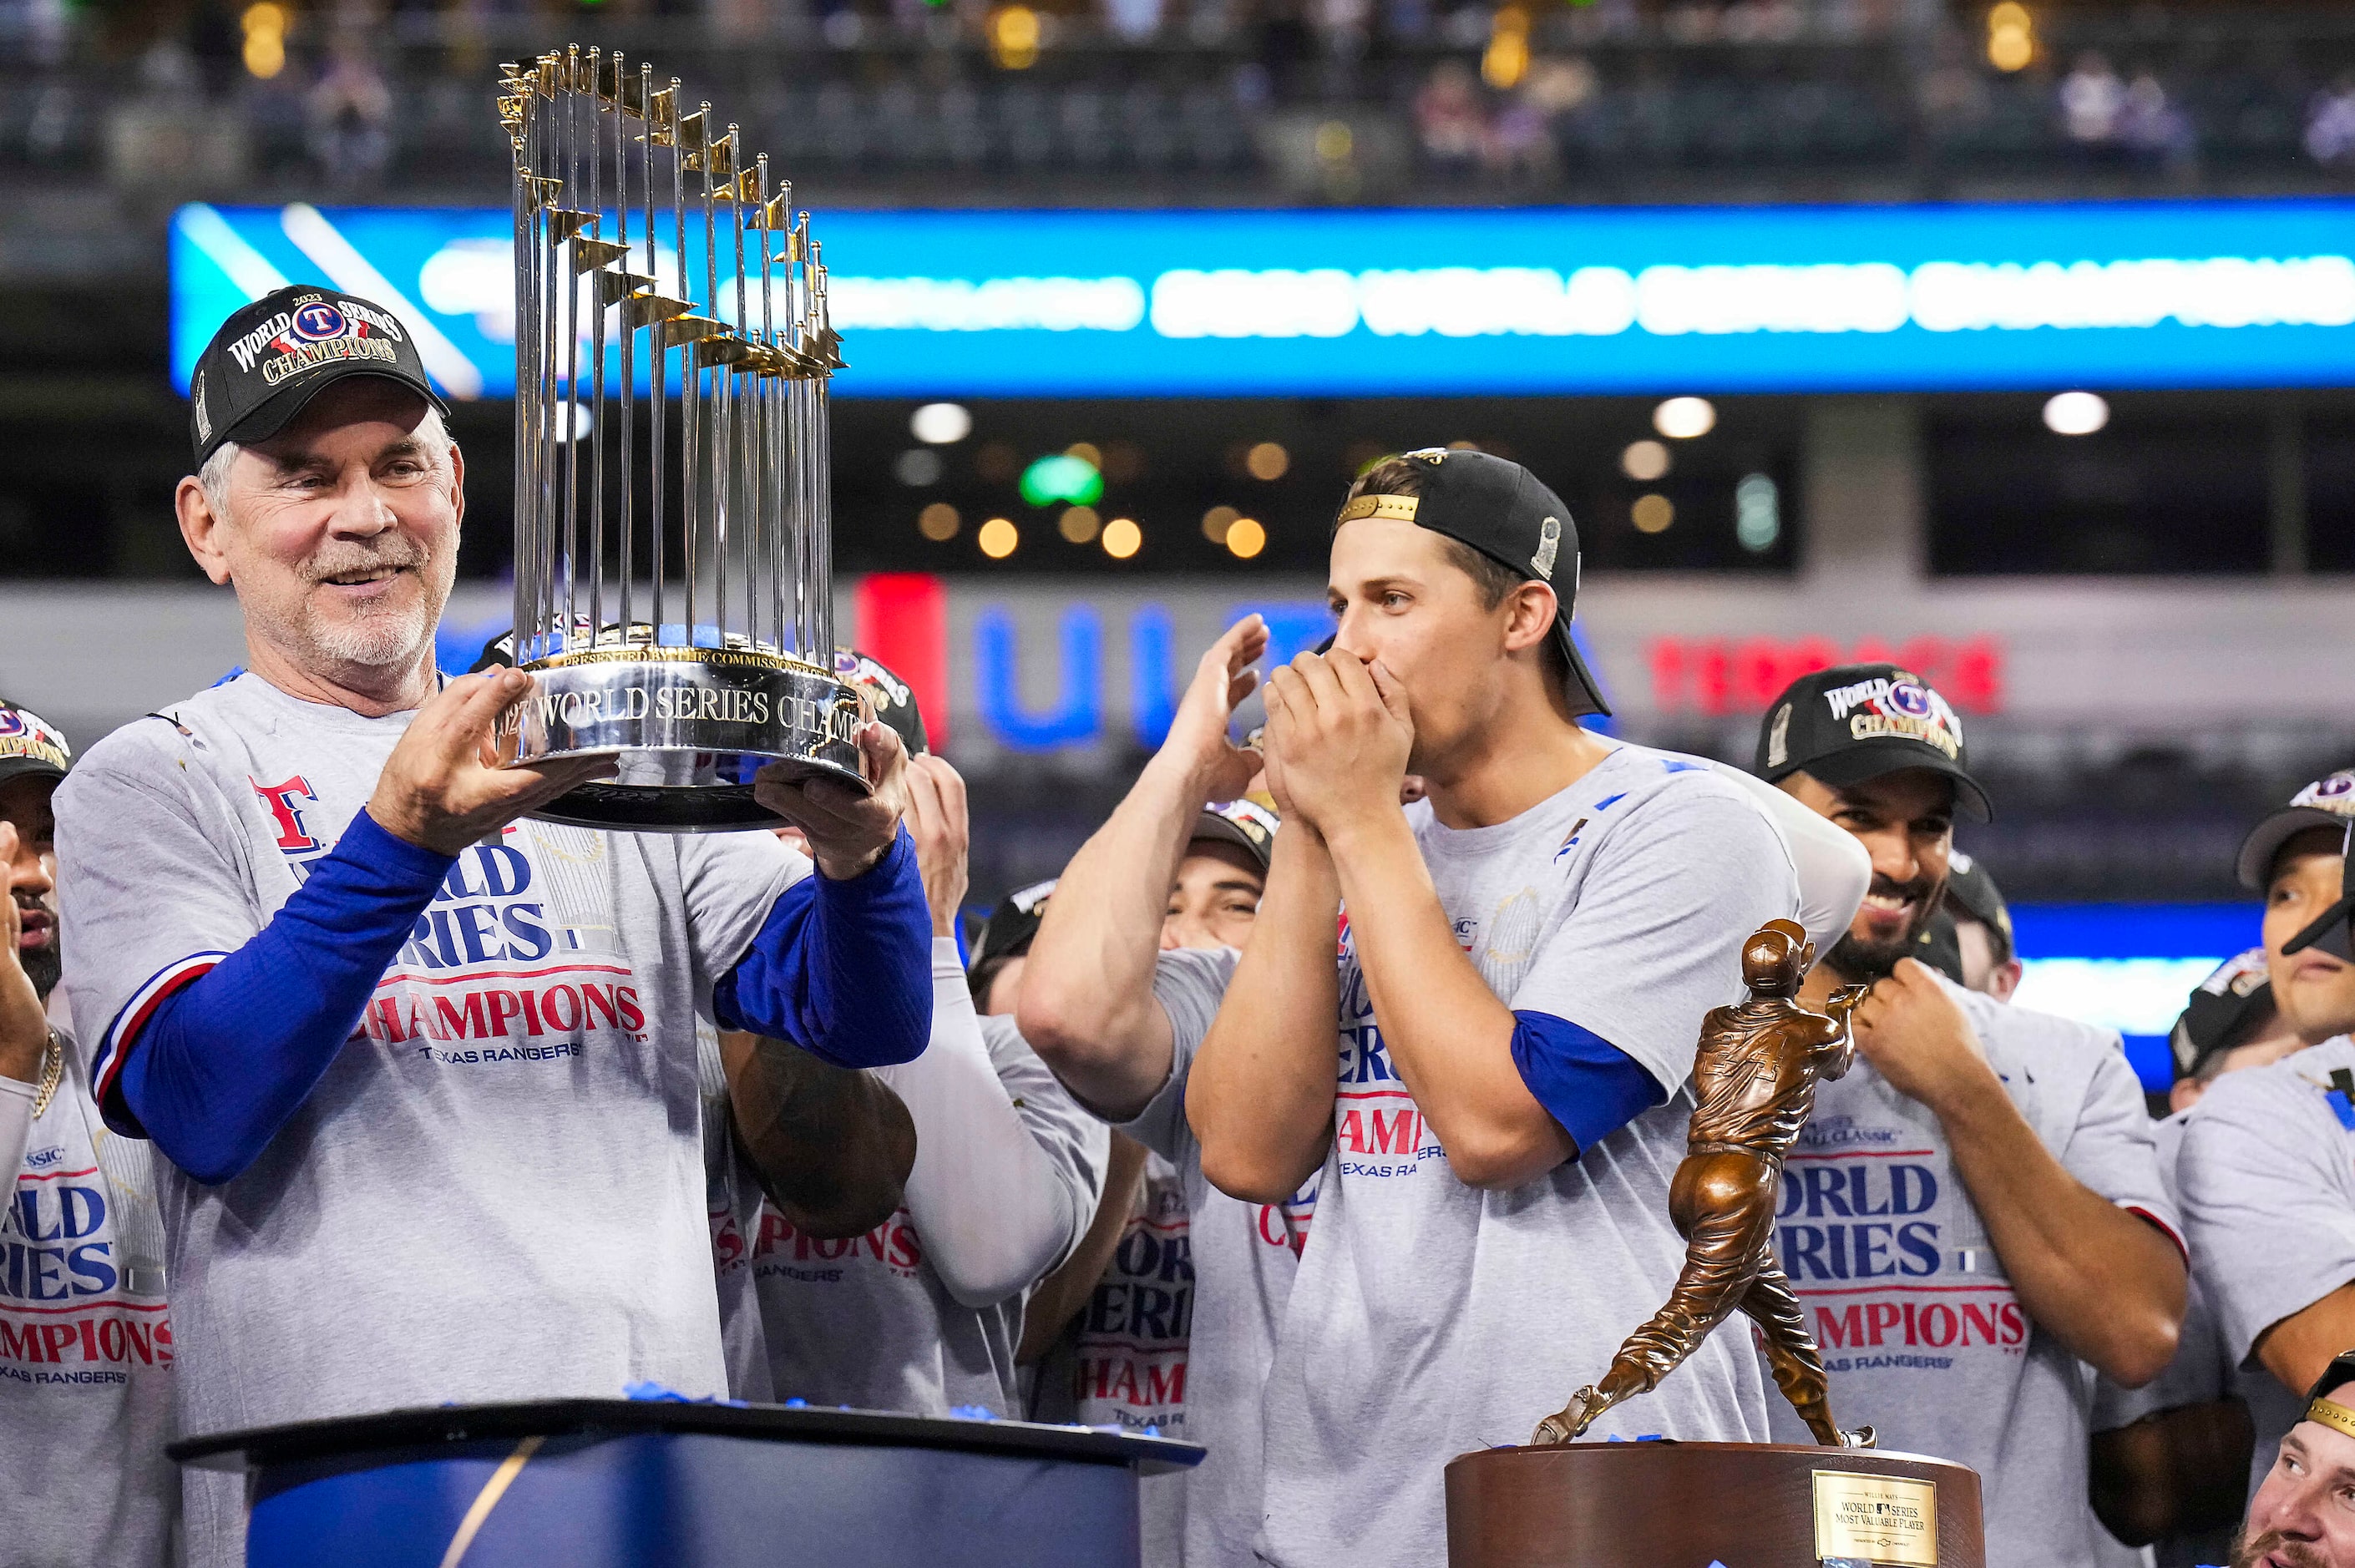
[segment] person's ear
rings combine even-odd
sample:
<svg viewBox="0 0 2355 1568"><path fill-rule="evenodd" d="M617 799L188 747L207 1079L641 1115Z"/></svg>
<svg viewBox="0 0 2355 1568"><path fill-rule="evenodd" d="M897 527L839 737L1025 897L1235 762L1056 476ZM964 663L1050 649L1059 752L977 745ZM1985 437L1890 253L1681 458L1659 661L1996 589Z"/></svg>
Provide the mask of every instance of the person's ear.
<svg viewBox="0 0 2355 1568"><path fill-rule="evenodd" d="M185 543L198 566L216 586L227 586L231 580L223 535L229 522L214 513L201 482L192 474L180 480L175 494L176 514Z"/></svg>
<svg viewBox="0 0 2355 1568"><path fill-rule="evenodd" d="M2188 1110L2200 1098L2205 1086L2195 1078L2186 1077L2175 1081L2169 1092L2169 1104L2171 1112L2179 1114Z"/></svg>
<svg viewBox="0 0 2355 1568"><path fill-rule="evenodd" d="M1540 645L1550 633L1558 609L1558 601L1551 588L1540 581L1533 579L1521 584L1506 596L1505 648L1513 653Z"/></svg>

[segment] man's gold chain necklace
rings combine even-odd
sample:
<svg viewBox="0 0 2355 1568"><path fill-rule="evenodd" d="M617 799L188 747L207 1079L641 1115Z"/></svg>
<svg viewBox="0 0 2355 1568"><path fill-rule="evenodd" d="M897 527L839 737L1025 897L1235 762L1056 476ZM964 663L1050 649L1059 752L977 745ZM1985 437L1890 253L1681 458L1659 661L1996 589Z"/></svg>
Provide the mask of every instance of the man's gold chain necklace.
<svg viewBox="0 0 2355 1568"><path fill-rule="evenodd" d="M49 1029L44 1049L41 1069L37 1082L32 1114L35 1121L45 1114L62 1079L64 1065L64 1054L60 1039L55 1029Z"/></svg>

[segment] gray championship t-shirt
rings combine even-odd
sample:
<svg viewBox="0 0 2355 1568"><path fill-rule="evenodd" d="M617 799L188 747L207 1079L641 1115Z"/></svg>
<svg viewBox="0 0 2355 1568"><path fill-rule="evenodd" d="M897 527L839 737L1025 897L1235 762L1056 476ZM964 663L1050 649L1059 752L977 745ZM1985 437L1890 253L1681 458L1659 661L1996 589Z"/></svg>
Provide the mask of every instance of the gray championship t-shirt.
<svg viewBox="0 0 2355 1568"><path fill-rule="evenodd" d="M1881 1447L1954 1459L1980 1473L1988 1568L2039 1568L2091 1562L2099 1528L2087 1498L2092 1373L2067 1348L2029 1319L1994 1252L1934 1114L1894 1089L1860 1054L1844 1078L1819 1086L1814 1114L1785 1166L1775 1247L1825 1359L1834 1414L1843 1426L1874 1425ZM1962 1009L2005 1090L2042 1143L2074 1178L2101 1197L2154 1221L2174 1240L2179 1224L2159 1177L2145 1099L2115 1034L1966 991L1940 978ZM1811 1442L1803 1422L1776 1399L1776 1441Z"/></svg>
<svg viewBox="0 0 2355 1568"><path fill-rule="evenodd" d="M832 1241L804 1235L772 1206L763 1204L751 1257L775 1398L942 1417L956 1407L983 1406L1001 1416L1018 1416L1024 1406L1014 1360L1022 1328L1022 1292L982 1309L960 1304L925 1257L926 1241L906 1206L866 1235ZM1047 1156L1065 1203L1078 1222L1071 1240L1075 1245L1101 1194L1109 1139L1101 1124L1078 1106L1006 1016L983 1016L978 1022L992 1064L1024 1125Z"/></svg>
<svg viewBox="0 0 2355 1568"><path fill-rule="evenodd" d="M343 1052L258 1159L229 1183L208 1187L156 1160L175 1327L180 1426L189 1434L441 1403L614 1393L641 1379L698 1395L726 1391L707 1214L697 1022L782 891L809 869L770 834L619 835L522 821L464 852L380 982ZM109 1054L164 985L233 952L261 929L362 808L411 715L373 719L293 698L249 673L115 732L88 753L56 795L69 992L86 1053ZM239 1561L243 1524L237 1480L190 1470L186 1496L191 1560L201 1565Z"/></svg>
<svg viewBox="0 0 2355 1568"><path fill-rule="evenodd" d="M46 1112L35 1121L8 1207L0 1213L0 1473L9 1502L0 1509L0 1561L54 1568L151 1568L169 1562L180 1489L176 1467L162 1452L170 1434L175 1349L149 1146L105 1128L69 1041L67 1065Z"/></svg>
<svg viewBox="0 0 2355 1568"><path fill-rule="evenodd" d="M1668 1300L1687 1253L1668 1217L1668 1193L1694 1104L1687 1086L1705 1012L1742 998L1740 945L1765 920L1796 914L1796 878L1780 837L1740 788L1696 761L1623 744L1578 781L1507 822L1473 830L1448 830L1422 804L1409 810L1443 908L1484 980L1508 1006L1563 1017L1607 1041L1653 1075L1666 1101L1540 1179L1505 1192L1461 1183L1389 1058L1344 922L1334 1144L1323 1171L1316 1224L1284 1319L1266 1393L1263 1555L1282 1568L1443 1568L1446 1556L1442 1468L1458 1453L1528 1440L1537 1423L1604 1372L1626 1336ZM1763 1441L1767 1434L1764 1383L1750 1336L1738 1329L1715 1334L1658 1389L1607 1412L1589 1438L1659 1435L1687 1440Z"/></svg>
<svg viewBox="0 0 2355 1568"><path fill-rule="evenodd" d="M2188 1115L2176 1174L2199 1286L2215 1313L2223 1355L2239 1372L2235 1386L2249 1405L2255 1438L2250 1481L2252 1491L2275 1462L2280 1440L2304 1414L2304 1393L2283 1387L2254 1357L2254 1345L2267 1330L2355 1279L2355 1106L2342 1083L2355 1083L2355 1043L2342 1035L2264 1066L2226 1074L2213 1084Z"/></svg>
<svg viewBox="0 0 2355 1568"><path fill-rule="evenodd" d="M768 1355L752 1269L751 1244L765 1201L759 1181L737 1139L717 1028L698 1025L698 1051L703 1102L707 1209L730 1397L752 1403L772 1402Z"/></svg>
<svg viewBox="0 0 2355 1568"><path fill-rule="evenodd" d="M1316 1207L1314 1182L1283 1205L1242 1202L1209 1184L1183 1105L1191 1065L1222 1000L1239 955L1224 948L1166 951L1158 956L1154 991L1173 1028L1173 1059L1170 1075L1135 1119L1117 1126L1149 1150L1146 1212L1135 1217L1080 1322L1080 1354L1064 1367L1069 1386L1039 1389L1039 1406L1060 1418L1140 1429L1146 1425L1206 1447L1201 1466L1141 1481L1143 1562L1150 1568L1215 1568L1249 1563L1258 1522L1262 1445L1261 1401L1277 1331Z"/></svg>

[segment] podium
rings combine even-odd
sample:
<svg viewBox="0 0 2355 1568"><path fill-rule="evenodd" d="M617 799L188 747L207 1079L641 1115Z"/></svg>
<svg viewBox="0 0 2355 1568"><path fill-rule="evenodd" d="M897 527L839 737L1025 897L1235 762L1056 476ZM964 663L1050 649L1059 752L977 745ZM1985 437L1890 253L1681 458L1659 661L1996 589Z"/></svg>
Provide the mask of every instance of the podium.
<svg viewBox="0 0 2355 1568"><path fill-rule="evenodd" d="M900 1568L951 1563L979 1568L1135 1568L1139 1560L1137 1478L1199 1464L1201 1447L1159 1437L1001 1421L941 1420L857 1411L582 1399L411 1409L206 1436L172 1444L173 1459L248 1476L248 1568Z"/></svg>
<svg viewBox="0 0 2355 1568"><path fill-rule="evenodd" d="M1639 1564L1722 1565L1726 1568L1984 1568L1980 1487L1976 1472L1950 1461L1870 1449L1646 1440L1492 1449L1457 1457L1444 1471L1450 1568L1634 1568Z"/></svg>

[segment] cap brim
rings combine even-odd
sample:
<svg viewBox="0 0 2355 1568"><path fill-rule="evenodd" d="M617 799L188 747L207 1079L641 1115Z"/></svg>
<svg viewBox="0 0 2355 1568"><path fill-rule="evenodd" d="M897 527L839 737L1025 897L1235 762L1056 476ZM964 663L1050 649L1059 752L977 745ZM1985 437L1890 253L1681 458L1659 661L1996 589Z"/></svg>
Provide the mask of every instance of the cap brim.
<svg viewBox="0 0 2355 1568"><path fill-rule="evenodd" d="M2264 819L2245 837L2235 858L2236 878L2244 888L2263 892L2269 879L2275 856L2286 843L2299 833L2317 828L2346 829L2350 819L2312 807L2289 807Z"/></svg>
<svg viewBox="0 0 2355 1568"><path fill-rule="evenodd" d="M1876 737L1842 746L1836 751L1795 764L1770 777L1769 782L1800 770L1833 788L1841 788L1913 768L1947 776L1955 782L1957 806L1977 821L1991 821L1991 804L1983 787L1958 764L1925 743L1897 737Z"/></svg>
<svg viewBox="0 0 2355 1568"><path fill-rule="evenodd" d="M428 386L379 362L357 361L325 366L258 405L232 426L223 429L199 449L196 458L199 466L220 446L232 440L245 446L268 440L283 431L319 394L343 380L359 376L372 376L391 382L421 397L446 420L449 417L448 405Z"/></svg>
<svg viewBox="0 0 2355 1568"><path fill-rule="evenodd" d="M24 777L43 777L60 781L67 777L65 770L42 758L21 756L0 757L0 783Z"/></svg>
<svg viewBox="0 0 2355 1568"><path fill-rule="evenodd" d="M1261 868L1263 874L1271 867L1272 849L1256 842L1238 825L1215 812L1205 810L1199 814L1188 842L1209 841L1231 844L1244 850Z"/></svg>

